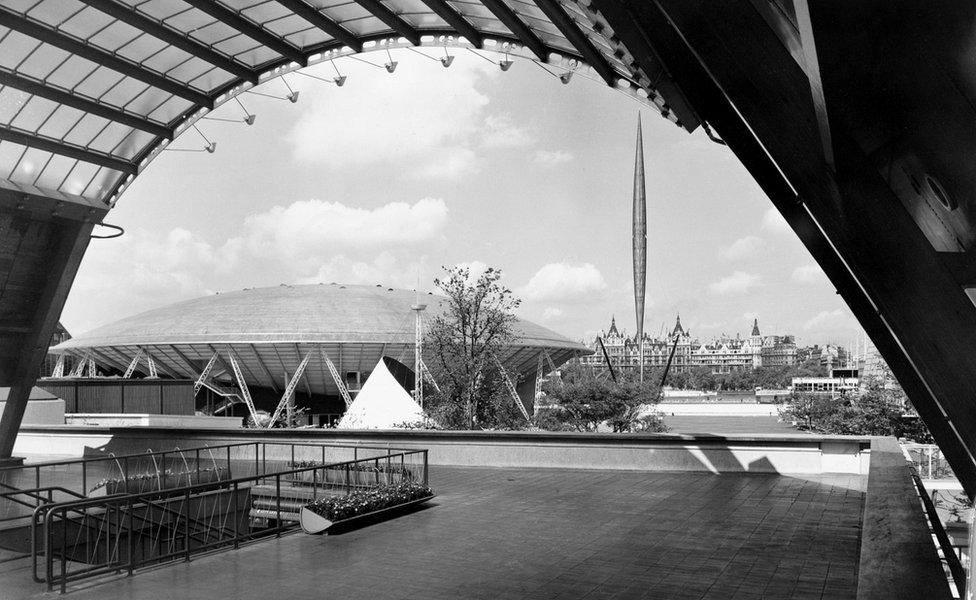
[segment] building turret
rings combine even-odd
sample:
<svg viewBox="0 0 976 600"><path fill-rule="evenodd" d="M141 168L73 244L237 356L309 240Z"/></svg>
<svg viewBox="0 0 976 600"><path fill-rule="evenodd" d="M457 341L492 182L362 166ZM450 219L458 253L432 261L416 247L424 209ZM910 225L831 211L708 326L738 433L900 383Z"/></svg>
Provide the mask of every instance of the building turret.
<svg viewBox="0 0 976 600"><path fill-rule="evenodd" d="M759 319L755 318L753 327L751 335L753 337L760 337L761 335L758 325L758 320Z"/></svg>
<svg viewBox="0 0 976 600"><path fill-rule="evenodd" d="M607 333L608 336L618 336L619 334L618 330L615 323L615 316L612 316L611 324L609 329Z"/></svg>
<svg viewBox="0 0 976 600"><path fill-rule="evenodd" d="M681 336L687 336L688 334L684 331L680 321L680 314L678 314L676 318L676 323L671 333L670 337Z"/></svg>

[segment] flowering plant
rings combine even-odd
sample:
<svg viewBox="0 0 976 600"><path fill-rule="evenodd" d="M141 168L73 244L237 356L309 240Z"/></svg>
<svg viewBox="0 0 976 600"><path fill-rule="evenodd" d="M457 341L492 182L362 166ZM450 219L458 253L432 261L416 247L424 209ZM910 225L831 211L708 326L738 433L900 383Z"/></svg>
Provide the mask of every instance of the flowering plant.
<svg viewBox="0 0 976 600"><path fill-rule="evenodd" d="M413 482L406 482L398 484L383 486L366 490L353 492L347 495L324 498L309 503L306 508L330 521L336 522L432 496L433 492L429 486Z"/></svg>
<svg viewBox="0 0 976 600"><path fill-rule="evenodd" d="M157 472L149 472L134 474L128 476L128 482L138 485L132 487L137 490L141 490L143 484L147 482L156 481L160 478L165 480L174 477L181 477L185 475L189 475L198 474L198 477L213 472L217 475L219 481L221 471L227 470L223 467L216 467L214 468L202 468L198 470L177 473L169 469ZM104 478L97 482L87 493L91 493L101 488L113 486L115 487L124 486L126 482L126 478L122 477L116 478Z"/></svg>

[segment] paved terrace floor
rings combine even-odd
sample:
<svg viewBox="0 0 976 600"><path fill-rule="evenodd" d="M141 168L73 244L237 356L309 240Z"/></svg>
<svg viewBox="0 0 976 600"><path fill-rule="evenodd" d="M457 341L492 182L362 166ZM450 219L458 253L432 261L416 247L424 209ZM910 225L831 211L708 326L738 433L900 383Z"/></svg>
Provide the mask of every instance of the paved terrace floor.
<svg viewBox="0 0 976 600"><path fill-rule="evenodd" d="M616 599L854 599L856 590L864 478L855 476L817 476L800 479L777 475L466 468L433 467L432 483L439 496L427 508L339 535L309 536L299 533L140 572L134 576L85 583L69 592L71 600L118 598L181 600L232 598L263 600L417 598L553 599L557 598ZM32 583L23 560L0 564L0 598L48 598L41 585Z"/></svg>

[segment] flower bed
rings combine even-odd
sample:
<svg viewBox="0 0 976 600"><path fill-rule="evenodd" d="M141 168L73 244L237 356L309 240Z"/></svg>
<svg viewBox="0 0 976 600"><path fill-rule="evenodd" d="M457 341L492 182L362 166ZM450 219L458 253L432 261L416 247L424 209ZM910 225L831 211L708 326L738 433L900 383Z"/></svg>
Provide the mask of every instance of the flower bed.
<svg viewBox="0 0 976 600"><path fill-rule="evenodd" d="M314 482L345 484L348 470L348 481L349 485L369 486L376 485L386 481L393 483L411 481L415 479L414 472L410 466L397 463L388 463L382 458L378 463L374 462L370 463L364 462L342 465L337 465L312 461L298 461L289 463L290 468L299 468L322 467L314 473L310 471L295 474L288 479L293 483L310 485Z"/></svg>
<svg viewBox="0 0 976 600"><path fill-rule="evenodd" d="M160 491L169 488L199 483L206 483L219 481L223 478L224 467L216 467L180 472L175 472L169 468L163 471L133 474L128 477L128 486L124 477L100 479L86 494L90 496L111 495L122 493L140 493L152 491Z"/></svg>
<svg viewBox="0 0 976 600"><path fill-rule="evenodd" d="M406 482L353 492L344 496L337 496L319 499L306 505L301 512L301 521L303 529L308 533L318 533L336 524L399 507L428 500L435 495L429 486L413 482Z"/></svg>

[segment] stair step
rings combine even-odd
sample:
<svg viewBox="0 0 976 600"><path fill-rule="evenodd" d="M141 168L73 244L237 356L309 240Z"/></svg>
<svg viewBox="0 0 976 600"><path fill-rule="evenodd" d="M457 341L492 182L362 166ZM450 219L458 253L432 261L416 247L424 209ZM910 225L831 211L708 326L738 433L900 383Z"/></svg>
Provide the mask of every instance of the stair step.
<svg viewBox="0 0 976 600"><path fill-rule="evenodd" d="M249 512L250 517L254 518L277 519L279 518L279 513L275 510L271 510L252 508ZM281 521L293 521L298 522L300 519L300 512L286 512L283 510L280 514Z"/></svg>

